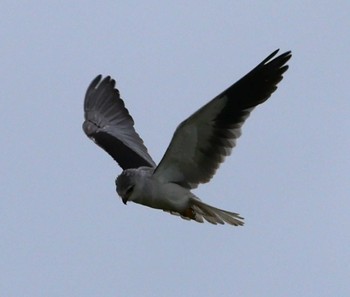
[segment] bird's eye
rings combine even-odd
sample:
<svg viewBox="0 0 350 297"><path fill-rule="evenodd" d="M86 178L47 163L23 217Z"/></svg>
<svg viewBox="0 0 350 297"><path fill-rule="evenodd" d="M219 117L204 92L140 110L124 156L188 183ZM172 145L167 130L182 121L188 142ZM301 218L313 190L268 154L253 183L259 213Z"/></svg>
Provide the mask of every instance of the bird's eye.
<svg viewBox="0 0 350 297"><path fill-rule="evenodd" d="M128 198L131 194L134 188L134 185L130 186L126 191L126 195Z"/></svg>

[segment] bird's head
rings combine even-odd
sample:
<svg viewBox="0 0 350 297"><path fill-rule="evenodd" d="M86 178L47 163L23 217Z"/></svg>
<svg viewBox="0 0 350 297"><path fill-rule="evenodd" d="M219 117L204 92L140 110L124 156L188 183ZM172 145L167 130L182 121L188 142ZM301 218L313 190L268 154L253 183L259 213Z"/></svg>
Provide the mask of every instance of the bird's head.
<svg viewBox="0 0 350 297"><path fill-rule="evenodd" d="M116 186L116 190L118 194L122 199L122 200L125 205L129 201L134 189L135 183L135 176L129 171L124 171L116 178L115 182Z"/></svg>

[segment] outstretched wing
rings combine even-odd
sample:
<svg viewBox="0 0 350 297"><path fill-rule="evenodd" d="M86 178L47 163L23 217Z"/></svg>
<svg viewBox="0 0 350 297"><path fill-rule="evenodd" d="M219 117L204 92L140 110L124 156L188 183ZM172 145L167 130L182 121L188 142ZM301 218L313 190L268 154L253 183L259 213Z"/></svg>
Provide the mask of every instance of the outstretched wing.
<svg viewBox="0 0 350 297"><path fill-rule="evenodd" d="M123 101L120 97L119 92L115 87L115 81L108 76L101 80L102 76L98 75L91 83L87 90L84 103L84 110L85 120L83 124L83 129L87 136L112 156L124 170L130 168L137 168L143 166L155 167L155 164L148 152L142 140L136 132L134 128L134 122L125 106Z"/></svg>
<svg viewBox="0 0 350 297"><path fill-rule="evenodd" d="M266 101L277 88L277 84L282 80L284 72L288 69L287 62L291 57L290 50L273 59L279 50L276 50L245 76L201 108L178 126L166 152L154 173L155 177L165 182L174 182L188 188L195 188L200 183L206 183L212 178L219 166L230 153L241 133L241 127L254 107Z"/></svg>

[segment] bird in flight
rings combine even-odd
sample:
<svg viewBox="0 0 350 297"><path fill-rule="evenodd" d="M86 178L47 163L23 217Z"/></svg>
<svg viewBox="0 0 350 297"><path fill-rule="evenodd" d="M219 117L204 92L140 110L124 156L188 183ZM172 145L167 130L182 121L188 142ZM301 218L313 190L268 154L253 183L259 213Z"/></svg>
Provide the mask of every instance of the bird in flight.
<svg viewBox="0 0 350 297"><path fill-rule="evenodd" d="M216 208L201 201L191 190L196 188L199 184L209 182L222 162L230 153L241 133L241 127L253 109L258 105L266 101L277 88L277 84L282 80L284 72L288 69L287 61L291 58L291 51L286 52L276 57L278 50L272 53L246 75L202 107L181 123L177 128L163 157L157 166L151 157L143 141L134 129L134 122L120 97L119 91L115 87L115 81L109 76L102 78L100 74L92 81L86 92L84 107L85 120L83 124L83 129L86 135L113 157L123 170L121 174L115 180L116 190L125 205L130 201L178 215L185 219L200 222L207 221L213 224L228 224L236 226L243 225L243 218L236 213Z"/></svg>

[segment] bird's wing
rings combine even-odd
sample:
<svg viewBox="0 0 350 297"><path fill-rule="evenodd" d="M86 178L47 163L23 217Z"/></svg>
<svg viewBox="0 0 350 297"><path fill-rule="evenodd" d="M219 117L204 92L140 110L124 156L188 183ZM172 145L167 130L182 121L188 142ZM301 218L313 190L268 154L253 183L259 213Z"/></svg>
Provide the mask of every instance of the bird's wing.
<svg viewBox="0 0 350 297"><path fill-rule="evenodd" d="M279 50L276 50L245 76L201 108L177 127L169 146L161 161L155 170L154 177L164 182L174 182L188 188L195 188L200 183L206 183L212 178L219 166L230 153L236 143L236 139L241 135L241 127L254 107L266 101L277 88L277 84L282 80L283 74L289 67L285 64L291 57L290 50L273 59Z"/></svg>
<svg viewBox="0 0 350 297"><path fill-rule="evenodd" d="M134 122L125 106L123 101L120 97L119 92L115 87L115 81L108 76L101 80L102 76L98 75L91 83L87 90L84 103L84 110L85 120L83 124L83 129L87 136L112 156L124 170L130 168L137 168L143 166L155 167L155 164L148 152L141 138L136 132L134 128Z"/></svg>

